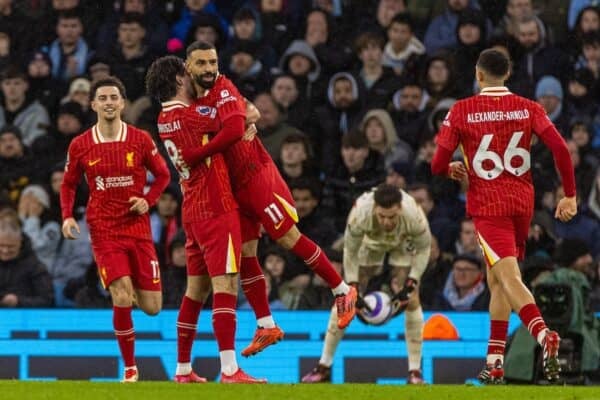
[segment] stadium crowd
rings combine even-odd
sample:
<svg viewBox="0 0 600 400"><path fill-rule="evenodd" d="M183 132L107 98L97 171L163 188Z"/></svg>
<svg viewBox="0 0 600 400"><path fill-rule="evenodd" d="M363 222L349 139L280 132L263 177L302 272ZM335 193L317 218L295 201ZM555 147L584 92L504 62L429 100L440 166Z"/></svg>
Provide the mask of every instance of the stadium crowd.
<svg viewBox="0 0 600 400"><path fill-rule="evenodd" d="M61 235L59 192L68 146L73 138L96 122L89 106L90 82L112 74L125 82L128 98L124 120L157 136L156 120L161 105L144 93L144 78L151 61L164 54L184 55L186 45L198 39L216 44L220 55L220 69L259 110L258 135L280 169L296 200L300 230L322 247L341 272L341 240L350 208L358 196L383 181L400 187L413 196L425 211L435 238L427 271L419 285L424 310L487 310L489 295L484 277L485 269L472 220L465 216L465 186L430 174L437 130L454 101L477 93L474 66L480 51L491 46L510 55L513 71L507 85L512 92L539 101L567 142L576 174L579 215L567 224L553 218L555 206L563 191L548 149L540 143L533 143L531 169L537 198L522 271L526 284L534 286L544 275L560 267L581 272L589 282L587 297L591 308L600 312L600 17L600 8L593 0L230 0L188 0L182 1L120 0L0 0L0 220L18 220L22 233L0 228L0 307L110 307L110 296L99 284L85 224L86 190L78 194L77 219L82 230L79 240L67 241ZM334 298L326 284L296 259L265 237L260 243L260 257L267 279L271 309L329 309ZM174 169L172 182L151 212L152 232L162 270L165 308L177 308L185 290L185 243L180 216L181 194ZM400 290L385 271L371 282L372 289Z"/></svg>

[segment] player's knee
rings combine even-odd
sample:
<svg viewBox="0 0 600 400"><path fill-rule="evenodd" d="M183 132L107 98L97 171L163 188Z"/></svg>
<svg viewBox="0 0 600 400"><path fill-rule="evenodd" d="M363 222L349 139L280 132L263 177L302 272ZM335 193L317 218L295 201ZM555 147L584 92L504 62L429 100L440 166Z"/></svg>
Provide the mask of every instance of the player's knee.
<svg viewBox="0 0 600 400"><path fill-rule="evenodd" d="M213 292L217 293L225 293L237 295L238 291L238 274L227 274L225 275L217 276L212 278Z"/></svg>

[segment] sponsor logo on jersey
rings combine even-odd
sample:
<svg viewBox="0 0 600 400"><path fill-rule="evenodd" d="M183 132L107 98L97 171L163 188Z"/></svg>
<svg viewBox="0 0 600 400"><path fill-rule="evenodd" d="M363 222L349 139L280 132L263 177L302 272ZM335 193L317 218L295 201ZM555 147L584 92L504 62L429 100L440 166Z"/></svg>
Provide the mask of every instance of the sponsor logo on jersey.
<svg viewBox="0 0 600 400"><path fill-rule="evenodd" d="M230 96L230 94L228 90L226 89L222 89L224 90L221 90L220 94L221 98L225 98Z"/></svg>
<svg viewBox="0 0 600 400"><path fill-rule="evenodd" d="M107 177L97 176L95 177L96 190L102 191L113 188L126 187L134 185L134 181L133 176L130 175L128 176Z"/></svg>
<svg viewBox="0 0 600 400"><path fill-rule="evenodd" d="M134 152L127 152L126 155L126 166L129 167L133 167L134 165Z"/></svg>

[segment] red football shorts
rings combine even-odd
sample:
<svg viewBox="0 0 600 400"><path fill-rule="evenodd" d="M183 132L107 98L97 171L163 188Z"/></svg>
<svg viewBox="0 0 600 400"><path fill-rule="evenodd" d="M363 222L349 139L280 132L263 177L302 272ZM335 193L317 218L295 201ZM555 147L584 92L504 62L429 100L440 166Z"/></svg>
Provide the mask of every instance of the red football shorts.
<svg viewBox="0 0 600 400"><path fill-rule="evenodd" d="M237 209L204 221L184 223L184 230L187 238L185 246L187 262L187 274L194 276L207 274L212 277L238 272L241 260L240 217Z"/></svg>
<svg viewBox="0 0 600 400"><path fill-rule="evenodd" d="M103 241L99 243L92 243L92 247L100 278L104 287L108 288L113 281L124 276L130 276L134 287L139 289L153 291L161 291L160 269L153 242L149 240L141 240L130 238L120 238L122 239L111 241Z"/></svg>
<svg viewBox="0 0 600 400"><path fill-rule="evenodd" d="M475 216L473 220L477 233L479 242L483 252L486 263L490 268L502 258L513 256L521 260L525 257L525 247L532 216Z"/></svg>
<svg viewBox="0 0 600 400"><path fill-rule="evenodd" d="M241 221L242 243L259 238L261 225L273 240L277 240L284 236L298 221L298 217L293 199L288 187L274 164L268 164L253 178L252 182L233 194L240 207Z"/></svg>

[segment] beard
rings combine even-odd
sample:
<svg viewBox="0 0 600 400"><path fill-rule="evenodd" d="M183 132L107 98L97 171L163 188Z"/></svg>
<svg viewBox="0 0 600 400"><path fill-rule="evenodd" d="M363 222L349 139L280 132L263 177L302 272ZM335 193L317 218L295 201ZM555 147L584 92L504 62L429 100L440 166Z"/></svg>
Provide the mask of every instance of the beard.
<svg viewBox="0 0 600 400"><path fill-rule="evenodd" d="M194 77L194 81L200 86L205 89L211 89L214 85L216 81L216 73L206 73L201 75L197 75ZM205 78L210 78L210 80L206 80Z"/></svg>

